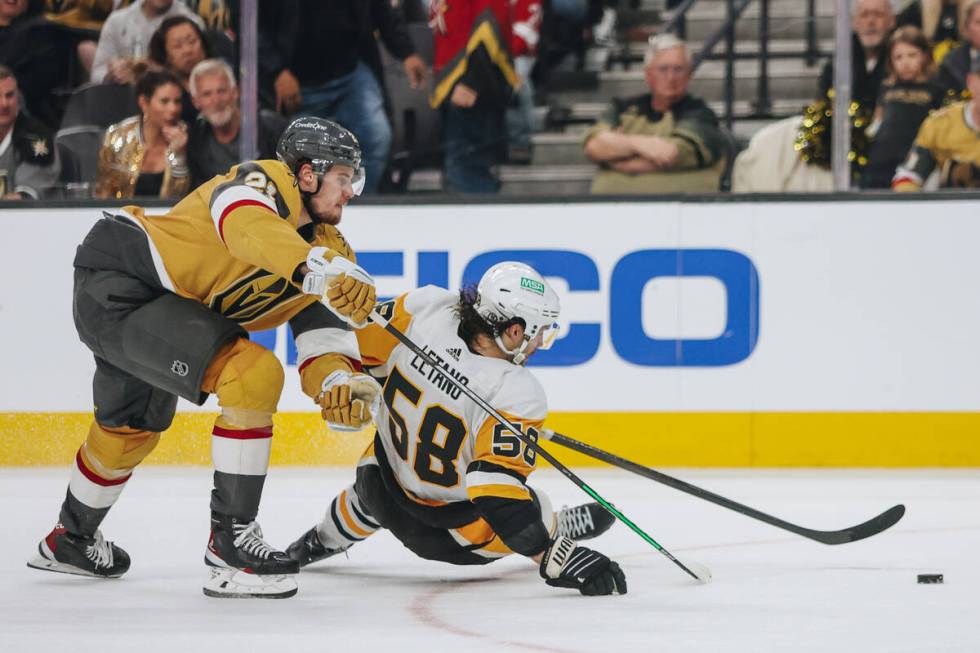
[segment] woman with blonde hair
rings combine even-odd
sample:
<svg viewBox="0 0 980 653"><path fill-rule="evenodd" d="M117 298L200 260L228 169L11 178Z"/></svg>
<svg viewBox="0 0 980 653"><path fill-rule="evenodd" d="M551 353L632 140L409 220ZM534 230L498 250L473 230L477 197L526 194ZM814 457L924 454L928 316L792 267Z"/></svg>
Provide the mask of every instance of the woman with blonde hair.
<svg viewBox="0 0 980 653"><path fill-rule="evenodd" d="M137 99L141 113L110 126L107 130L100 154L96 186L96 196L108 198L128 198L136 196L155 196L163 198L181 198L191 187L186 155L187 139L187 126L180 118L182 106L180 81L170 72L163 70L149 70L139 77L136 86Z"/></svg>

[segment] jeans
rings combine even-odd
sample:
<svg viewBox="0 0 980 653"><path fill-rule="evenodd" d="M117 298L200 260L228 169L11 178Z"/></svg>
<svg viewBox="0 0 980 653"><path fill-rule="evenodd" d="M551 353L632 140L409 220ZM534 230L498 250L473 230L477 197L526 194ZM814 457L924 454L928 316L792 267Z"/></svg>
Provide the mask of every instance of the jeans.
<svg viewBox="0 0 980 653"><path fill-rule="evenodd" d="M351 73L318 86L302 86L302 102L297 114L322 117L335 120L353 133L358 140L362 149L362 159L366 173L364 194L376 192L386 165L392 141L392 131L384 109L381 89L374 75L366 64L360 61Z"/></svg>
<svg viewBox="0 0 980 653"><path fill-rule="evenodd" d="M499 183L491 169L497 161L503 133L503 108L491 105L485 106L479 102L471 108L456 107L447 101L444 110L444 133L446 150L445 161L445 178L448 191L459 193L496 193L499 189Z"/></svg>
<svg viewBox="0 0 980 653"><path fill-rule="evenodd" d="M506 125L508 146L518 148L530 148L533 128L534 91L530 75L534 62L532 57L522 56L516 58L514 65L516 73L525 80L516 93L506 112Z"/></svg>

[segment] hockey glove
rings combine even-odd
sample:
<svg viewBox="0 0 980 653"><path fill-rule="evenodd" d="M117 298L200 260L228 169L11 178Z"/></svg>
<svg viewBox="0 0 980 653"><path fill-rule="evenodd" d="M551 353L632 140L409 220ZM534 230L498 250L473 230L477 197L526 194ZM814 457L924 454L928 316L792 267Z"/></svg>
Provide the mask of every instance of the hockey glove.
<svg viewBox="0 0 980 653"><path fill-rule="evenodd" d="M371 276L361 267L325 247L314 247L308 254L306 264L309 271L303 278L303 293L322 296L327 307L342 319L356 328L361 328L366 325L368 316L376 305L376 294L374 282Z"/></svg>
<svg viewBox="0 0 980 653"><path fill-rule="evenodd" d="M584 595L594 595L625 594L627 590L625 575L617 563L610 560L607 556L588 548L579 546L568 537L556 537L544 552L540 568L540 574L550 586L578 589Z"/></svg>
<svg viewBox="0 0 980 653"><path fill-rule="evenodd" d="M339 431L357 431L368 425L380 407L381 387L373 378L365 374L336 370L324 379L321 392L317 399L323 418L331 429Z"/></svg>

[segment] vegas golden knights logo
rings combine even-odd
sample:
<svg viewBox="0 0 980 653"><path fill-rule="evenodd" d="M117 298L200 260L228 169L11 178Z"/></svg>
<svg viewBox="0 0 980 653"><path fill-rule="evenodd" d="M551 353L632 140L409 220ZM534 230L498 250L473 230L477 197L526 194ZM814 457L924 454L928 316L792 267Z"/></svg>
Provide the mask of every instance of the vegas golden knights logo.
<svg viewBox="0 0 980 653"><path fill-rule="evenodd" d="M261 269L248 276L235 282L227 289L215 295L210 305L211 309L232 320L239 323L249 322L261 316L277 306L301 293L298 288L284 279L272 273Z"/></svg>

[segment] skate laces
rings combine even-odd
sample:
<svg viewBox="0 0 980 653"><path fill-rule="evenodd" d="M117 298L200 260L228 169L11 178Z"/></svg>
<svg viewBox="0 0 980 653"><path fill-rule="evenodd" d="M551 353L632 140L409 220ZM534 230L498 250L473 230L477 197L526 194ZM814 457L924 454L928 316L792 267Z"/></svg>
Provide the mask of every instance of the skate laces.
<svg viewBox="0 0 980 653"><path fill-rule="evenodd" d="M262 532L257 522L253 521L248 524L243 526L235 523L234 528L236 535L233 545L249 554L263 558L269 558L275 551L269 544L262 539Z"/></svg>
<svg viewBox="0 0 980 653"><path fill-rule="evenodd" d="M587 505L582 505L570 508L563 506L558 515L558 526L557 535L576 539L585 535L595 529L595 525L591 513Z"/></svg>
<svg viewBox="0 0 980 653"><path fill-rule="evenodd" d="M85 549L85 556L94 563L96 567L108 568L113 565L113 558L112 543L106 541L100 531L97 530L94 535L92 544L88 545Z"/></svg>

